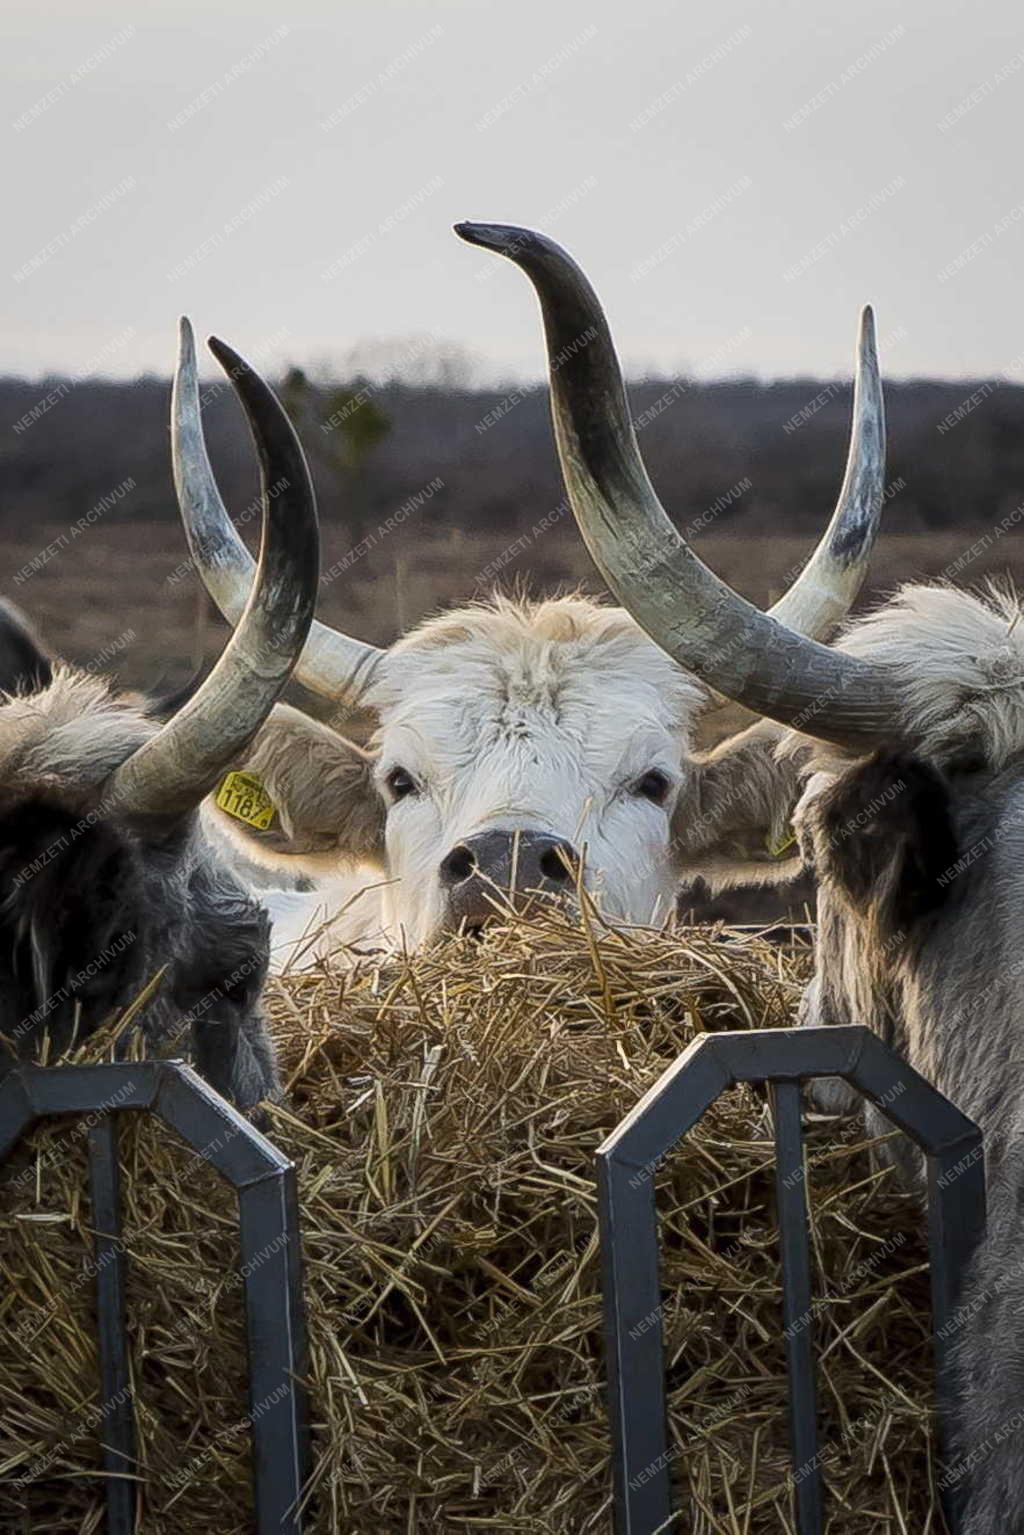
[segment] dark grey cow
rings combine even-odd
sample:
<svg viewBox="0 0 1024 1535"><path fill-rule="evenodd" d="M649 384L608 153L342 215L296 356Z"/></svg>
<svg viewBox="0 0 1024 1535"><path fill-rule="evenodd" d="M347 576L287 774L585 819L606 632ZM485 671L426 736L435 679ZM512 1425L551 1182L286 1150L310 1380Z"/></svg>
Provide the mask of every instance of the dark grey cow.
<svg viewBox="0 0 1024 1535"><path fill-rule="evenodd" d="M801 1021L808 1024L869 1023L983 1128L989 1193L988 1231L952 1327L956 1340L960 1405L954 1456L946 1482L965 1491L965 1535L1024 1532L1024 1111L1024 639L1019 598L1007 590L977 594L912 586L849 632L842 650L888 666L904 707L904 750L851 759L819 751L795 818L806 865L817 875L819 924L815 974L803 1001ZM917 1161L900 1148L905 1172L915 1178Z"/></svg>
<svg viewBox="0 0 1024 1535"><path fill-rule="evenodd" d="M566 254L544 237L508 226L464 225L463 237L508 256L527 272L539 293L547 335L556 439L570 499L588 547L617 597L668 655L727 697L789 729L776 733L777 753L802 763L807 782L795 817L804 858L818 876L820 925L815 976L804 999L802 1021L808 1024L868 1023L984 1128L990 1191L989 1236L976 1261L959 1317L960 1403L956 1460L946 1477L966 1492L966 1535L1024 1532L1024 912L1024 629L1020 599L1008 588L975 594L915 585L855 624L838 644L827 648L739 599L702 564L662 511L640 460L607 324L590 284Z"/></svg>
<svg viewBox="0 0 1024 1535"><path fill-rule="evenodd" d="M191 1040L196 1066L216 1088L247 1109L277 1089L274 1054L259 1007L268 960L268 919L211 844L199 821L198 806L263 724L292 671L310 628L318 580L318 534L313 491L300 446L273 392L227 346L210 343L241 397L259 453L264 496L261 555L252 600L215 668L194 695L162 723L138 696L118 694L105 680L48 659L14 612L0 612L0 851L0 1029L8 1061L27 1054L53 1061L74 1041L118 1014L159 976L135 1022L155 1045L180 1051Z"/></svg>

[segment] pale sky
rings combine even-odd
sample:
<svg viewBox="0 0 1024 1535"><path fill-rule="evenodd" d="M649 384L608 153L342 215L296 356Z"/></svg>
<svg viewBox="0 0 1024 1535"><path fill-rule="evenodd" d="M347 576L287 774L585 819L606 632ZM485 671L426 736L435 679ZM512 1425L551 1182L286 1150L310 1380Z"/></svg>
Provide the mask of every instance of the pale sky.
<svg viewBox="0 0 1024 1535"><path fill-rule="evenodd" d="M302 0L282 7L259 0L186 0L129 7L78 0L4 0L0 24L5 186L0 373L170 371L179 311L266 366L336 360L374 338L400 351L430 336L472 351L484 377L540 377L544 361L534 298L522 274L450 234L461 218L533 224L562 241L593 278L628 367L668 372L847 375L859 305L875 303L887 376L1024 376L1024 168L1020 148L1024 95L1024 13L1018 3L741 0L697 7L680 0L439 0Z"/></svg>

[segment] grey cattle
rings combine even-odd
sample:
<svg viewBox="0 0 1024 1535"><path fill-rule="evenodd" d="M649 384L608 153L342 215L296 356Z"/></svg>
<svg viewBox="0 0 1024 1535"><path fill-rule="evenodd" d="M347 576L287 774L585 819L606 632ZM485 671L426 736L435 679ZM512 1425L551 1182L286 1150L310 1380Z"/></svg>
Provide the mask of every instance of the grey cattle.
<svg viewBox="0 0 1024 1535"><path fill-rule="evenodd" d="M157 983L135 1019L153 1045L179 1050L191 1040L196 1065L214 1086L247 1109L276 1090L274 1054L259 1008L268 961L268 920L205 834L197 811L206 795L261 727L287 681L308 633L318 581L318 535L313 492L300 447L274 394L230 349L216 342L214 352L232 375L259 450L264 491L262 549L252 601L215 668L191 698L162 722L139 696L119 694L100 677L48 660L14 612L0 613L0 919L0 1032L5 1063L27 1055L54 1061L75 1040L122 1012L152 980ZM272 501L265 492L270 482L288 485Z"/></svg>
<svg viewBox="0 0 1024 1535"><path fill-rule="evenodd" d="M909 586L829 648L800 633L784 613L760 614L722 585L672 526L643 470L607 325L589 282L564 252L542 236L508 226L460 225L464 237L507 256L526 271L539 293L547 338L556 440L573 509L593 557L619 600L669 656L725 696L777 723L774 752L800 767L806 784L795 816L802 853L820 883L817 969L802 1006L806 1024L868 1023L984 1129L990 1192L989 1229L954 1325L959 1353L957 1444L948 1482L964 1490L966 1535L1024 1533L1024 897L1024 626L1019 598L1008 589L972 594L943 587Z"/></svg>
<svg viewBox="0 0 1024 1535"><path fill-rule="evenodd" d="M771 736L744 714L723 725L721 699L701 684L685 656L668 659L630 613L577 596L521 602L497 596L426 619L384 651L316 622L295 677L330 700L345 725L333 730L287 707L276 710L242 767L261 783L276 811L272 825L258 829L222 814L218 829L282 878L300 873L319 884L307 899L273 897L277 951L290 961L289 935L308 958L307 926L327 919L313 941L329 952L367 946L416 947L451 929L478 931L517 894L571 900L582 886L610 921L641 925L671 919L680 884L699 875L715 884L772 881L787 872L771 834L786 828L796 776L773 756ZM883 504L883 419L872 318L866 311L859 332L851 452L834 515L804 571L761 621L815 636L830 634L858 592ZM193 558L212 596L231 623L237 622L252 581L252 561L221 500L204 445L192 335L184 327L175 390L173 437L176 484ZM561 376L600 369L608 348L599 311L575 312L570 301L559 340Z"/></svg>
<svg viewBox="0 0 1024 1535"><path fill-rule="evenodd" d="M1024 1302L1024 644L1019 597L1008 589L975 593L911 586L851 630L840 649L890 668L905 707L902 749L856 758L816 749L795 819L805 863L817 876L819 925L815 973L802 1004L801 1021L809 1025L866 1022L983 1128L989 1193L988 1230L954 1320L959 1402L953 1458L945 1477L965 1498L965 1535L1024 1532L1024 1347L1020 1341ZM909 1178L917 1175L916 1159L901 1148L897 1153Z"/></svg>

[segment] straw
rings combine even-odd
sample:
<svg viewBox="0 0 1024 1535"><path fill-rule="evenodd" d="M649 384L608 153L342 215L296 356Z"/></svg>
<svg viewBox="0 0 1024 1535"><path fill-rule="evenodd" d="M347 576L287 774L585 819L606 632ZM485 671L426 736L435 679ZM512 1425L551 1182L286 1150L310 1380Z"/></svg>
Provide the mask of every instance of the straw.
<svg viewBox="0 0 1024 1535"><path fill-rule="evenodd" d="M591 912L584 928L566 914L526 919L413 956L365 958L271 981L266 1002L288 1092L269 1112L271 1137L299 1166L306 1270L314 1463L307 1513L314 1535L493 1531L572 1535L611 1528L610 1443L605 1403L594 1149L697 1032L791 1023L807 960L751 934L699 928L658 935L607 932ZM686 1527L705 1535L775 1535L790 1524L785 1379L772 1165L762 1089L744 1086L726 1094L657 1173L673 1479ZM807 1114L822 1456L832 1535L943 1529L933 1489L927 1260L918 1205L898 1190L856 1121ZM126 1115L122 1134L131 1335L147 1531L228 1534L252 1529L243 1318L233 1194L160 1125ZM93 1277L83 1138L65 1124L36 1132L0 1173L0 1528L61 1534L104 1528L96 1413ZM77 1057L109 1057L110 1037L99 1035Z"/></svg>

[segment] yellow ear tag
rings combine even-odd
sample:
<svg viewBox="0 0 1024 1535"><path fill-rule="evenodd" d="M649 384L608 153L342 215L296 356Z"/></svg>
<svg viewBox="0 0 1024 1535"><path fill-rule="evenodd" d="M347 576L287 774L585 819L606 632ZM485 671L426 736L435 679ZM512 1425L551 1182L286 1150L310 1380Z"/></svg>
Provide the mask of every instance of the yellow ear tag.
<svg viewBox="0 0 1024 1535"><path fill-rule="evenodd" d="M227 774L217 791L215 804L227 814L257 829L266 830L272 824L275 814L275 807L262 782L252 774L234 771Z"/></svg>
<svg viewBox="0 0 1024 1535"><path fill-rule="evenodd" d="M771 856L777 858L782 856L796 841L796 836L792 826L787 826L781 835L776 839L767 836L765 843L766 849Z"/></svg>

